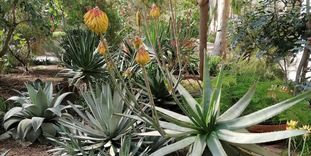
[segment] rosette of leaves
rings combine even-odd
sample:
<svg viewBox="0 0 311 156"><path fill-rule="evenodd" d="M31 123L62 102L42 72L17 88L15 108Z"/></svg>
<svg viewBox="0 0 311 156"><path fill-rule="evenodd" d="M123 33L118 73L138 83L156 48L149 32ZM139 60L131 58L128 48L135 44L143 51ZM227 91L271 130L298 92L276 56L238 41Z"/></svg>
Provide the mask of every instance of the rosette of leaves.
<svg viewBox="0 0 311 156"><path fill-rule="evenodd" d="M53 87L52 83L48 82L40 85L36 84L38 88L36 90L33 84L26 84L27 93L20 96L14 96L8 99L19 103L22 107L15 107L9 110L4 116L4 126L5 130L16 130L16 135L17 139L25 140L33 142L42 137L53 136L57 134L59 125L58 120L62 115L62 111L65 107L61 104L63 100L69 94L69 92L61 94L53 95Z"/></svg>
<svg viewBox="0 0 311 156"><path fill-rule="evenodd" d="M198 103L183 86L179 85L178 84L177 89L184 98L184 102L176 101L183 113L183 114L178 113L158 107L155 108L164 121L159 121L160 125L166 133L167 136L176 139L175 143L166 146L152 153L151 156L162 156L184 148L189 147L189 155L196 156L211 154L215 156L226 156L228 152L231 155L239 154L239 149L243 149L261 155L276 155L261 148L254 144L280 140L304 134L307 132L303 130L289 130L265 133L249 133L245 128L262 122L276 115L311 96L311 92L306 92L299 95L266 108L244 116L241 116L242 113L250 103L251 99L255 92L255 85L251 87L247 93L234 105L222 114L220 114L220 101L222 85L221 80L221 72L215 87L212 91L209 75L209 71L207 65L208 59L205 59L205 65L202 103ZM150 131L139 135L150 136L158 136L160 135L158 131ZM172 76L173 81L178 82L173 78ZM148 119L143 118L144 121Z"/></svg>
<svg viewBox="0 0 311 156"><path fill-rule="evenodd" d="M87 105L87 110L83 111L80 110L75 106L71 103L70 104L76 112L82 119L82 121L69 119L62 119L61 121L62 125L74 133L68 132L64 134L61 138L61 140L51 139L54 141L61 147L57 148L53 151L59 154L69 154L73 155L90 154L97 154L108 153L111 155L118 155L119 151L120 151L121 141L124 136L130 133L135 125L133 124L137 121L115 114L125 114L129 115L132 114L132 111L125 107L125 103L123 99L126 96L124 91L121 91L115 88L111 89L109 85L103 85L101 86L97 85L94 89L90 86L90 91L81 93L85 102Z"/></svg>
<svg viewBox="0 0 311 156"><path fill-rule="evenodd" d="M97 48L99 41L99 39L96 34L92 33L93 32L77 29L79 30L74 30L68 31L66 36L63 39L61 45L65 51L62 56L62 62L67 69L62 70L58 75L68 77L71 84L76 85L80 81L89 82L100 81L98 80L104 81L108 74L104 68L105 64L104 58L98 53Z"/></svg>

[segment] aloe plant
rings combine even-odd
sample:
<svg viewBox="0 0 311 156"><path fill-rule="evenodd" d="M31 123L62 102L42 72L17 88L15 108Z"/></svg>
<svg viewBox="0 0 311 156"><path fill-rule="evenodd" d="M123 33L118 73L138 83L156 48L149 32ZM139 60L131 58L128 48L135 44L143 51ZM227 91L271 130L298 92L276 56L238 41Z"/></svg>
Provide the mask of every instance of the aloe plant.
<svg viewBox="0 0 311 156"><path fill-rule="evenodd" d="M97 36L93 33L88 31L80 30L73 30L66 33L68 34L64 37L61 45L65 51L62 57L62 62L67 69L62 70L58 75L68 77L71 84L76 85L79 81L83 80L89 82L98 81L99 79L103 79L107 75L104 67L105 63L104 58L97 52L98 40Z"/></svg>
<svg viewBox="0 0 311 156"><path fill-rule="evenodd" d="M41 136L55 136L57 133L59 124L58 120L62 115L62 111L65 107L61 103L66 96L71 93L65 93L61 94L53 95L53 86L51 82L45 83L36 86L38 87L36 90L33 84L26 84L27 94L22 94L22 96L13 96L7 100L12 100L22 105L19 107L15 107L11 109L5 114L3 119L4 123L4 127L7 131L12 129L16 130L17 139L25 140L33 142L37 140Z"/></svg>
<svg viewBox="0 0 311 156"><path fill-rule="evenodd" d="M101 85L103 86L95 85L94 91L90 85L90 91L81 93L87 105L88 110L84 112L79 109L71 103L70 104L76 112L83 120L83 121L68 119L62 119L61 122L63 126L64 126L75 133L67 133L67 135L62 137L68 143L64 144L64 141L52 139L58 143L62 146L68 147L68 144L72 144L74 140L76 146L72 146L72 150L68 151L68 148L58 148L57 152L63 154L69 154L78 155L83 153L88 154L92 153L97 154L104 152L108 152L111 155L117 155L123 136L131 132L134 126L133 124L137 121L115 114L125 114L129 115L132 113L130 109L125 108L125 104L123 98L125 96L125 92L120 92L116 89L112 90L109 85ZM70 153L73 151L75 153Z"/></svg>
<svg viewBox="0 0 311 156"><path fill-rule="evenodd" d="M245 129L248 127L262 122L295 105L311 95L311 92L306 92L287 100L247 115L241 116L242 113L250 103L251 99L255 92L255 85L251 87L243 97L234 105L222 114L220 114L220 101L222 85L221 84L221 72L217 80L217 84L212 91L210 80L208 66L207 68L208 57L206 57L205 63L203 92L202 103L198 103L182 85L178 84L177 89L184 99L184 102L176 101L184 114L180 114L175 112L158 107L156 109L164 121L160 121L160 125L164 130L168 137L178 140L174 143L166 146L152 153L151 156L162 156L190 146L189 155L194 156L199 156L203 154L211 154L217 156L225 156L227 151L233 147L237 147L241 149L263 155L275 155L272 153L264 150L255 144L279 140L305 134L307 132L303 130L291 130L263 133L250 133ZM157 131L149 131L151 132L141 133L138 135L149 136L158 136L161 134ZM171 74L173 82L177 83L177 81ZM130 116L136 119L138 117ZM145 117L142 121L146 121Z"/></svg>

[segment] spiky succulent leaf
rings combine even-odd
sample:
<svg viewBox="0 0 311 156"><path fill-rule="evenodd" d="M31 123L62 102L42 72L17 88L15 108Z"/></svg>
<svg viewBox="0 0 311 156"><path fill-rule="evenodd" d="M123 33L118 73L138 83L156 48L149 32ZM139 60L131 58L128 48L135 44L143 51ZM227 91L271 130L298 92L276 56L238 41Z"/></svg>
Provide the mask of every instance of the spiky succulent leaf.
<svg viewBox="0 0 311 156"><path fill-rule="evenodd" d="M239 117L241 115L248 105L250 103L251 99L255 93L255 91L256 85L253 85L241 99L235 104L226 111L219 117L217 119L218 122L232 119Z"/></svg>
<svg viewBox="0 0 311 156"><path fill-rule="evenodd" d="M82 143L76 146L82 147L73 154L81 153L80 149L83 149L83 151L88 153L92 151L97 154L101 153L101 151L109 151L113 153L118 152L117 147L119 146L116 142L120 141L125 134L126 134L131 130L133 125L136 121L123 116L117 115L115 114L122 114L129 115L132 113L129 109L125 108L123 97L125 97L125 92L116 88L111 88L110 85L97 85L93 88L90 84L90 90L86 92L81 93L83 98L87 105L90 111L83 111L76 107L74 104L70 103L69 104L84 121L84 122L79 121L74 119L61 119L62 125L77 132L76 134L69 136L78 141ZM66 151L62 151L60 152L66 153Z"/></svg>
<svg viewBox="0 0 311 156"><path fill-rule="evenodd" d="M225 121L220 121L217 123L218 127L234 130L235 129L240 129L254 125L262 122L276 115L277 115L287 109L304 100L311 95L311 90L307 92L303 93L287 100L283 101L279 103L247 115L237 118Z"/></svg>
<svg viewBox="0 0 311 156"><path fill-rule="evenodd" d="M193 137L188 137L179 141L178 141L175 143L168 145L164 147L159 150L156 151L149 156L164 156L173 152L177 151L186 147L193 143L196 139L196 137L192 136Z"/></svg>
<svg viewBox="0 0 311 156"><path fill-rule="evenodd" d="M288 138L297 136L302 135L306 133L306 131L302 130L290 130L273 132L261 133L243 133L232 131L225 129L221 129L216 131L218 136L220 140L223 140L231 143L246 144L253 144L260 143L271 142Z"/></svg>
<svg viewBox="0 0 311 156"><path fill-rule="evenodd" d="M217 136L215 133L211 133L209 137L208 135L207 144L209 149L211 153L215 156L222 155L220 156L225 156L227 155L224 149Z"/></svg>
<svg viewBox="0 0 311 156"><path fill-rule="evenodd" d="M53 96L53 88L52 83L41 83L36 85L30 83L26 84L27 94L23 94L23 97L17 98L10 98L18 101L16 102L21 102L22 107L15 107L10 110L5 114L4 119L4 127L7 131L12 128L16 128L16 131L18 139L26 140L34 142L38 137L44 133L48 133L56 136L57 127L56 125L58 118L62 115L61 111L64 107L60 104L62 101L69 93L65 93L61 95L57 93L57 96ZM19 100L23 98L25 100Z"/></svg>

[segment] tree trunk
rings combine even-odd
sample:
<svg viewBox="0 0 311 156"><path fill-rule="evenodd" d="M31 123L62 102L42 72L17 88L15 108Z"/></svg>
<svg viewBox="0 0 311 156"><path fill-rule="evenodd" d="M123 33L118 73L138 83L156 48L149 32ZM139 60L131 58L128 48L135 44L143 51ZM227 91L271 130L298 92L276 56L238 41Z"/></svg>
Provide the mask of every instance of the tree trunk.
<svg viewBox="0 0 311 156"><path fill-rule="evenodd" d="M16 20L16 8L18 1L19 0L14 0L12 8L12 24L9 28L8 33L5 40L2 48L1 49L0 54L0 58L2 57L8 52L10 43L12 38L14 34L15 29L17 25Z"/></svg>
<svg viewBox="0 0 311 156"><path fill-rule="evenodd" d="M308 45L305 45L301 60L300 60L296 73L295 81L296 83L300 83L304 81L305 79L306 74L308 65L308 63L310 56L310 49L307 47L310 46L310 41L311 40L307 39L308 43L309 41ZM306 0L306 16L310 16L310 0ZM311 22L309 19L306 23L306 32L309 32L311 29Z"/></svg>
<svg viewBox="0 0 311 156"><path fill-rule="evenodd" d="M9 49L9 45L13 36L14 30L15 32L15 27L11 27L8 31L7 35L2 48L0 52L0 58L4 56L8 51Z"/></svg>
<svg viewBox="0 0 311 156"><path fill-rule="evenodd" d="M225 54L227 46L227 42L226 38L227 32L227 23L230 11L229 6L230 0L220 0L218 1L217 10L217 20L218 25L214 46L214 48L211 54L211 55L215 55L220 56Z"/></svg>
<svg viewBox="0 0 311 156"><path fill-rule="evenodd" d="M209 0L198 0L198 3L200 7L200 31L199 36L200 40L199 51L199 59L200 57L199 69L200 79L203 80L204 62L204 57L207 46L207 38L208 24L209 4Z"/></svg>
<svg viewBox="0 0 311 156"><path fill-rule="evenodd" d="M296 72L296 76L295 81L296 83L300 83L301 82L301 78L303 70L303 68L308 60L309 52L310 51L306 48L305 47L302 55L302 57L299 64Z"/></svg>

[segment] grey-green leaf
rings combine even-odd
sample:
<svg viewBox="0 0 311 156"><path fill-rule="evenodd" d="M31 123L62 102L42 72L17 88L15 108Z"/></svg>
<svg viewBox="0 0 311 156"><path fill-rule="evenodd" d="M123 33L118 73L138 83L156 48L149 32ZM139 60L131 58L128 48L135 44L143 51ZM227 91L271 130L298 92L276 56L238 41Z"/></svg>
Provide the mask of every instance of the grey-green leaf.
<svg viewBox="0 0 311 156"><path fill-rule="evenodd" d="M262 122L276 115L289 108L302 101L306 98L311 96L311 91L309 91L299 95L274 105L255 112L245 116L225 121L221 121L217 122L219 128L231 129L232 130L245 128Z"/></svg>
<svg viewBox="0 0 311 156"><path fill-rule="evenodd" d="M235 104L231 107L218 118L217 121L224 121L236 118L240 116L249 104L254 94L256 89L256 85L253 85L241 99Z"/></svg>
<svg viewBox="0 0 311 156"><path fill-rule="evenodd" d="M208 138L207 140L207 144L209 149L213 155L214 156L227 156L227 155L219 140L217 136L217 134L213 133L211 133Z"/></svg>
<svg viewBox="0 0 311 156"><path fill-rule="evenodd" d="M264 133L244 133L236 132L224 129L220 129L222 130L217 130L217 134L219 139L225 141L232 143L243 144L253 144L270 142L280 140L305 134L307 132L303 130L292 130L280 131Z"/></svg>
<svg viewBox="0 0 311 156"><path fill-rule="evenodd" d="M197 135L195 142L194 142L192 150L189 156L201 156L203 153L206 147L206 135Z"/></svg>
<svg viewBox="0 0 311 156"><path fill-rule="evenodd" d="M195 141L195 137L188 137L184 139L170 145L168 145L156 151L149 156L164 156L173 152L184 148L188 146L194 142Z"/></svg>
<svg viewBox="0 0 311 156"><path fill-rule="evenodd" d="M44 120L44 118L40 117L32 117L32 126L35 132L40 128Z"/></svg>

